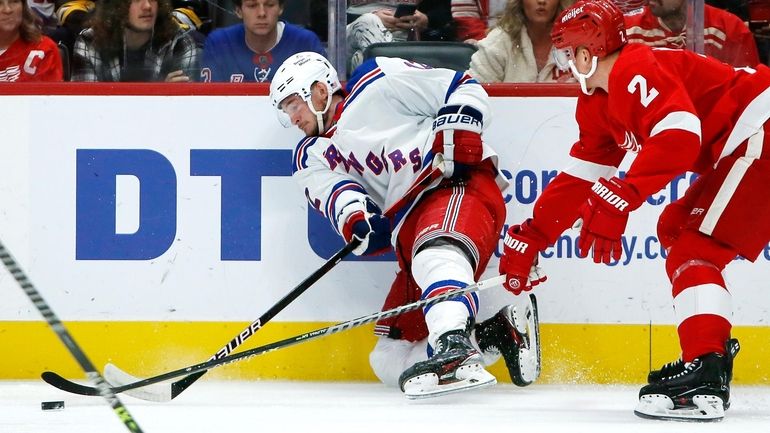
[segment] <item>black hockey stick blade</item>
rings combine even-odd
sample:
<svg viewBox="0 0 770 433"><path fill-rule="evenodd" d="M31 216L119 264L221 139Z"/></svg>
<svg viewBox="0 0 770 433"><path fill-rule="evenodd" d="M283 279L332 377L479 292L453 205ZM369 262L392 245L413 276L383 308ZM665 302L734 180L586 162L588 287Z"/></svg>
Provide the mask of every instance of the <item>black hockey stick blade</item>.
<svg viewBox="0 0 770 433"><path fill-rule="evenodd" d="M421 300L385 311L379 312L298 335L241 352L158 375L121 386L110 388L110 391L116 394L129 390L143 387L196 373L270 352L306 341L340 332L382 319L397 316L405 312L432 305L453 297L499 285L505 281L505 275L500 275L463 288L449 291L437 296ZM45 372L42 377L46 382L57 388L67 392L83 395L94 395L94 388L72 382L53 372Z"/></svg>
<svg viewBox="0 0 770 433"><path fill-rule="evenodd" d="M64 378L55 372L46 371L41 374L42 380L51 385L62 390L75 394L90 396L96 396L100 395L98 389L88 386L82 385ZM115 388L111 388L112 393L116 393Z"/></svg>

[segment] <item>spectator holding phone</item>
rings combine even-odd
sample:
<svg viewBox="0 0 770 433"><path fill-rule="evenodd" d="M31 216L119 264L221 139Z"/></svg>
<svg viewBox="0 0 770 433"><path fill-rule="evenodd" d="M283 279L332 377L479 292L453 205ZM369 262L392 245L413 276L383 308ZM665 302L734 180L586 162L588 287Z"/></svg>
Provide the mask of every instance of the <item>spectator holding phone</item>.
<svg viewBox="0 0 770 433"><path fill-rule="evenodd" d="M445 40L452 41L456 40L456 31L450 8L450 0L406 0L394 6L386 6L361 15L346 27L349 58L349 69L355 69L363 60L363 53L366 48L373 43L413 40L441 41Z"/></svg>

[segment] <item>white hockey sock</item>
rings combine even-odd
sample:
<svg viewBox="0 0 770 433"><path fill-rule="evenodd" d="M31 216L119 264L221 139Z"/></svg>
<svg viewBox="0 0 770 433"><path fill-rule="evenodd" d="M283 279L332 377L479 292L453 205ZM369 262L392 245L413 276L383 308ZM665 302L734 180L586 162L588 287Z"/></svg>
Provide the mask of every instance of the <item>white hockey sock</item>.
<svg viewBox="0 0 770 433"><path fill-rule="evenodd" d="M406 340L397 340L386 337L379 337L376 345L369 356L370 365L375 374L385 385L399 387L399 376L405 370L416 363L427 359L427 343L426 339L421 340L413 343Z"/></svg>
<svg viewBox="0 0 770 433"><path fill-rule="evenodd" d="M424 292L429 288L442 281L455 281L466 285L474 283L473 268L465 255L459 248L449 245L426 248L414 256L412 263L412 274L415 281ZM434 305L428 309L425 315L426 323L429 331L428 344L434 347L439 336L451 330L465 329L470 313L469 308L474 311L477 307L476 302L469 297L468 302L470 307L463 302L455 301L445 301Z"/></svg>

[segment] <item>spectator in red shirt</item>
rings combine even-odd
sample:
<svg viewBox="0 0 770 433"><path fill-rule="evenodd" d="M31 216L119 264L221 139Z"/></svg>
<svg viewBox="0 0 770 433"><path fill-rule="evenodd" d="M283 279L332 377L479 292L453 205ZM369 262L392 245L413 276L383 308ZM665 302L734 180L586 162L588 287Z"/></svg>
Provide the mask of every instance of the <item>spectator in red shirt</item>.
<svg viewBox="0 0 770 433"><path fill-rule="evenodd" d="M625 15L625 22L628 41L632 43L643 43L652 47L686 48L687 0L650 0L646 7ZM754 66L759 63L758 51L752 33L740 18L724 10L704 4L704 53L724 62L737 67Z"/></svg>
<svg viewBox="0 0 770 433"><path fill-rule="evenodd" d="M42 35L40 29L36 26L34 17L28 5L26 0L0 0L0 82L33 81L62 81L63 75L61 58L57 47L51 39Z"/></svg>

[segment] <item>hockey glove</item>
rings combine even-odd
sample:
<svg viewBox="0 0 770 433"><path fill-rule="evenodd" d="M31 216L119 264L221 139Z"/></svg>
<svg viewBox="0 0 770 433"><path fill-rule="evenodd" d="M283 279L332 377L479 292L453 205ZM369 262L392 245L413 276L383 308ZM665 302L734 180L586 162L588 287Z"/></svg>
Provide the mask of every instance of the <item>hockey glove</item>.
<svg viewBox="0 0 770 433"><path fill-rule="evenodd" d="M455 163L470 166L477 165L482 161L483 153L481 134L483 127L483 117L481 112L475 108L465 105L451 105L441 108L433 122L434 141L432 147L433 154L443 153L445 164L444 176L450 178L455 171Z"/></svg>
<svg viewBox="0 0 770 433"><path fill-rule="evenodd" d="M587 256L590 249L593 249L593 262L610 264L612 260L619 261L622 251L621 238L625 230L629 213L639 207L642 201L634 187L617 178L615 177L608 180L600 178L592 187L592 191L588 199L581 207L579 211L580 218L576 226L582 227L578 244L581 255Z"/></svg>
<svg viewBox="0 0 770 433"><path fill-rule="evenodd" d="M341 210L337 220L342 223L341 233L347 243L357 238L361 244L352 252L357 255L374 255L382 253L390 247L391 230L389 220L383 216L378 206L370 199L366 197L365 201L354 201L348 204Z"/></svg>
<svg viewBox="0 0 770 433"><path fill-rule="evenodd" d="M508 290L517 295L524 291L528 291L540 283L546 281L547 277L538 264L538 253L546 248L547 242L543 236L531 226L530 219L519 225L511 226L505 236L503 254L499 263L499 272L506 275L506 280L503 285Z"/></svg>

